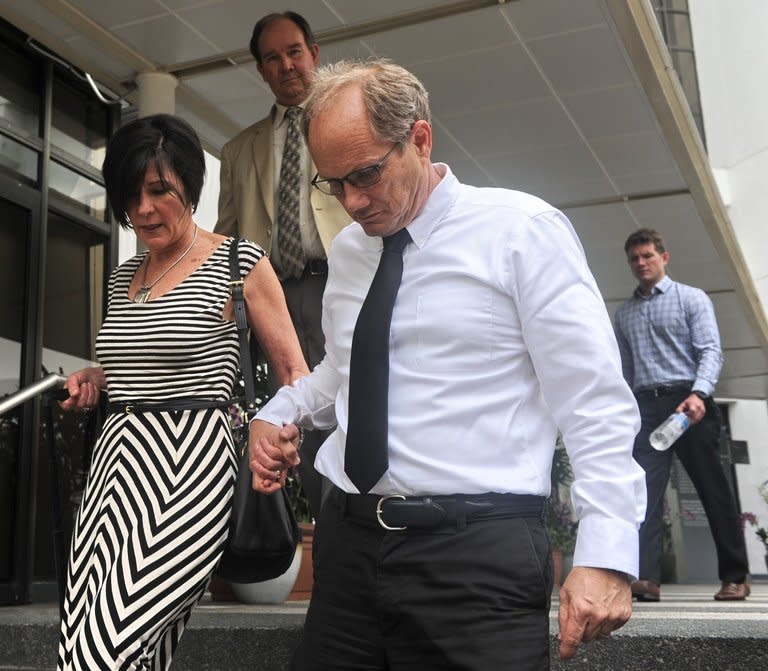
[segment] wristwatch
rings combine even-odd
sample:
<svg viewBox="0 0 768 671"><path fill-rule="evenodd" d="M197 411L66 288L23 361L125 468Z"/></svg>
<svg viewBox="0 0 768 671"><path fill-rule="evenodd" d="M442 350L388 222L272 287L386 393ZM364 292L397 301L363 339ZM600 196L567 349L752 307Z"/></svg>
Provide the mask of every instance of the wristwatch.
<svg viewBox="0 0 768 671"><path fill-rule="evenodd" d="M705 394L705 393L699 390L694 390L690 393L694 394L699 397L702 401L706 401L709 397L709 395Z"/></svg>

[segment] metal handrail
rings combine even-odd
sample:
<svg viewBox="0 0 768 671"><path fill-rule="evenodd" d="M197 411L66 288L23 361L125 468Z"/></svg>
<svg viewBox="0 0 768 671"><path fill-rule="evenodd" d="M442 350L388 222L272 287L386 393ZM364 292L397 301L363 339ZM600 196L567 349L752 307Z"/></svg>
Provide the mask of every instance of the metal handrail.
<svg viewBox="0 0 768 671"><path fill-rule="evenodd" d="M32 384L5 398L0 401L0 415L50 389L58 386L63 388L67 379L65 376L55 373L51 373L39 381Z"/></svg>

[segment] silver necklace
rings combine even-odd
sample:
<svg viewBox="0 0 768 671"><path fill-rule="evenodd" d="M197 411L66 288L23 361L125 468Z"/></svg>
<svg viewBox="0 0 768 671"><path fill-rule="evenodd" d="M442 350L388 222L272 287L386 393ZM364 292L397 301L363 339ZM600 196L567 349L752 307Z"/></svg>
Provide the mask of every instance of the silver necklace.
<svg viewBox="0 0 768 671"><path fill-rule="evenodd" d="M158 283L165 276L189 254L196 241L198 228L195 224L195 228L192 241L186 250L174 261L150 284L145 284L146 280L149 261L149 257L147 257L147 261L144 268L144 272L141 286L136 292L133 301L136 303L144 303L149 302L151 291Z"/></svg>

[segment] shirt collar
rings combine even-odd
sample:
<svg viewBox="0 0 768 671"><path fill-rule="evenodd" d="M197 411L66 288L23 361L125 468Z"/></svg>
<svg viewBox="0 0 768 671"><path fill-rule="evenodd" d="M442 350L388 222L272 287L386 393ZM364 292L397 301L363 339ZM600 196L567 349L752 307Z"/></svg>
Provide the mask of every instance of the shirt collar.
<svg viewBox="0 0 768 671"><path fill-rule="evenodd" d="M649 297L659 293L666 293L669 289L672 286L673 282L669 276L665 275L652 289ZM635 290L635 296L639 298L645 298L641 288L638 286Z"/></svg>
<svg viewBox="0 0 768 671"><path fill-rule="evenodd" d="M442 178L430 194L423 209L407 227L414 243L419 247L423 246L435 227L453 205L458 197L460 184L448 165L443 163L432 164Z"/></svg>
<svg viewBox="0 0 768 671"><path fill-rule="evenodd" d="M277 102L274 103L273 122L274 128L278 128L282 125L285 120L285 114L289 106L285 106ZM303 103L299 105L297 105L303 109Z"/></svg>

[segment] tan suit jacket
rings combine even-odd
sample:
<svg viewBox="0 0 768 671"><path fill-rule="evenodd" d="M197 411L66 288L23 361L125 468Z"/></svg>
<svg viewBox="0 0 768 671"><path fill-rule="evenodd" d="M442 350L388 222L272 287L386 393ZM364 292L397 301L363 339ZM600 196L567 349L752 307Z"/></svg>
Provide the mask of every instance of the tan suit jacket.
<svg viewBox="0 0 768 671"><path fill-rule="evenodd" d="M241 237L255 241L267 251L271 251L275 209L274 161L272 147L272 114L245 129L223 147L221 157L218 220L215 230L224 235ZM335 197L325 195L314 188L310 188L310 200L317 229L326 253L333 237L352 220Z"/></svg>

